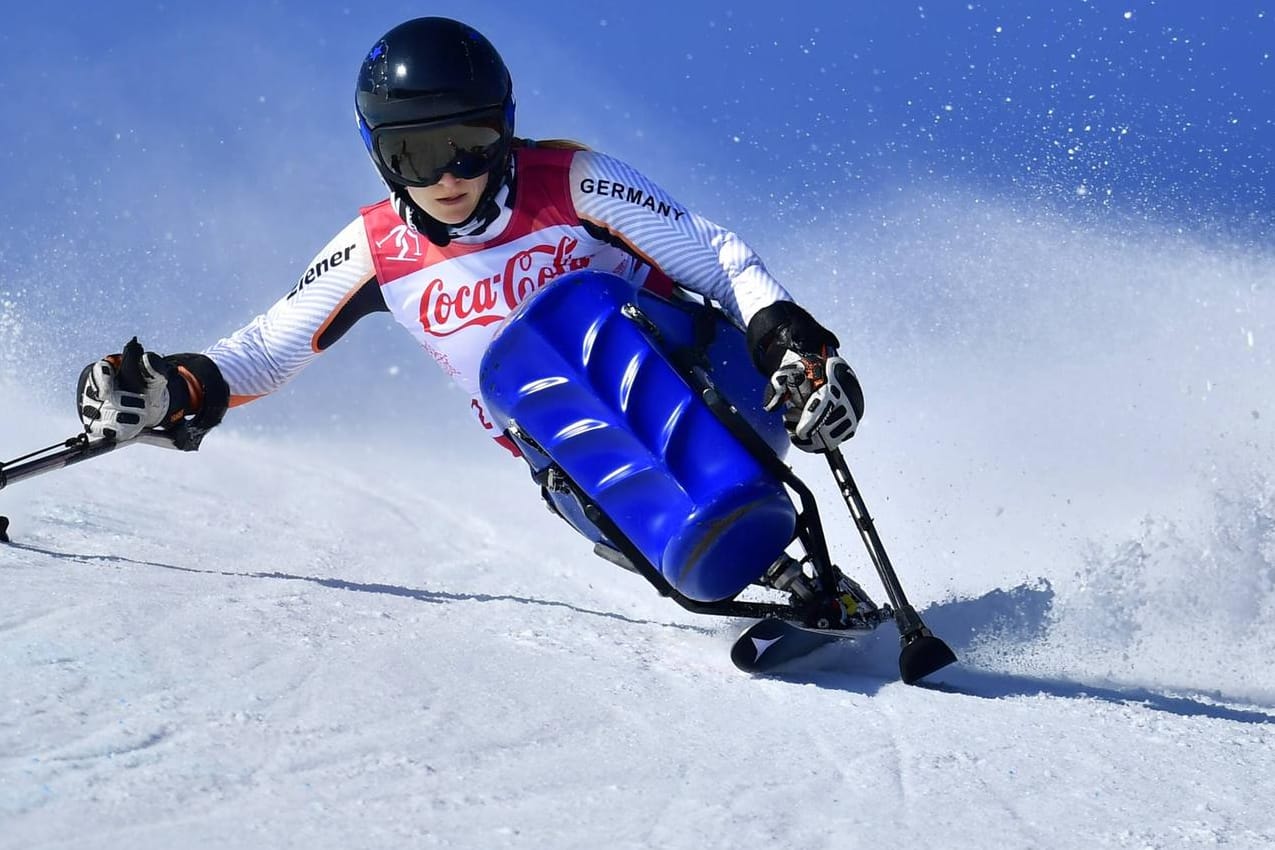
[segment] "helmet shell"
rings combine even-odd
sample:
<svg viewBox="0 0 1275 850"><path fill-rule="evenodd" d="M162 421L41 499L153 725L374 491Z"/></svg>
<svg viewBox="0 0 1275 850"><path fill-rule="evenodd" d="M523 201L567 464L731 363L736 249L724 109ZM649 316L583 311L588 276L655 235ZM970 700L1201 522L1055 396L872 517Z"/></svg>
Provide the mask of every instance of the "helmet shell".
<svg viewBox="0 0 1275 850"><path fill-rule="evenodd" d="M494 220L501 210L495 198L511 178L511 152L514 139L514 102L511 76L500 54L482 34L462 22L442 17L424 17L407 21L393 28L374 44L362 63L356 87L356 120L367 151L389 191L396 210L406 223L424 233L431 242L442 247L450 243L450 228L432 218L412 200L409 192L376 159L372 134L382 126L444 121L498 108L501 116L502 151L495 159L489 180L469 219L457 226L464 227L475 221Z"/></svg>
<svg viewBox="0 0 1275 850"><path fill-rule="evenodd" d="M370 131L385 125L434 121L486 109L504 106L508 124L506 135L512 135L512 81L505 63L491 43L481 34L462 22L440 17L424 17L405 22L391 29L372 47L361 66L356 91L356 109L366 142Z"/></svg>

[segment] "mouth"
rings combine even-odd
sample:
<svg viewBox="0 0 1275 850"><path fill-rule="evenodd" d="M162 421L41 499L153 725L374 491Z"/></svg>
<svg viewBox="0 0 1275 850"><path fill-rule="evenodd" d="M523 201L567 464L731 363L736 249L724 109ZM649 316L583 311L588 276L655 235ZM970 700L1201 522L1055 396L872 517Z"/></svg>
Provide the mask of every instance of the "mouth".
<svg viewBox="0 0 1275 850"><path fill-rule="evenodd" d="M462 202L466 199L467 195L466 193L462 193L454 195L435 199L435 202L444 206L454 206Z"/></svg>

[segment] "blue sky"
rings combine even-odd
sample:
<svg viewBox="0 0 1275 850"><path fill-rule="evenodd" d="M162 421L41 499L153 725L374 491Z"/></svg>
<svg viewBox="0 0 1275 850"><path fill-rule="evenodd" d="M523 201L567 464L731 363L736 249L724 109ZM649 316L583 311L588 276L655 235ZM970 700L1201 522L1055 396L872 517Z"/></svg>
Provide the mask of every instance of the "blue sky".
<svg viewBox="0 0 1275 850"><path fill-rule="evenodd" d="M1220 11L1184 0L813 4L648 2L620 7L573 0L535 7L524 3L378 3L372 8L323 1L252 4L31 4L8 8L0 40L0 262L0 287L70 326L89 309L103 319L75 330L86 349L109 342L127 322L163 348L199 348L251 317L287 288L315 251L380 190L351 120L354 74L369 44L396 22L421 14L451 15L472 22L497 44L514 73L523 135L572 136L635 163L693 208L742 232L775 266L794 237L820 231L836 239L845 225L901 191L968 193L1012 203L1042 204L1084 221L1127 215L1264 241L1275 200L1272 189L1274 18L1260 3L1226 3Z"/></svg>
<svg viewBox="0 0 1275 850"><path fill-rule="evenodd" d="M827 194L885 191L903 181L974 181L1005 191L1080 191L1079 200L1185 209L1198 205L1242 217L1246 208L1269 210L1274 20L1259 3L1227 3L1220 12L1188 2L897 3L804 4L796 15L769 3L703 4L654 1L615 10L580 1L555 4L552 13L522 4L377 4L372 12L330 2L230 6L131 3L24 6L7 12L0 61L5 146L0 172L10 209L61 205L52 195L99 192L113 206L142 206L148 194L184 194L191 184L245 185L261 193L308 195L289 212L377 191L348 122L354 69L369 43L395 22L424 12L461 16L489 34L514 69L520 104L520 128L531 134L570 133L633 160L683 195L688 190L723 205L770 196L797 209Z"/></svg>
<svg viewBox="0 0 1275 850"><path fill-rule="evenodd" d="M901 180L981 180L1036 188L1089 186L1095 197L1133 203L1173 188L1218 192L1239 203L1270 204L1271 76L1275 18L1262 4L1231 3L1218 10L1179 0L1168 3L989 3L804 5L797 15L775 10L775 4L686 4L657 0L625 10L584 3L557 4L553 18L524 4L377 4L372 12L334 3L239 5L225 10L194 4L26 5L7 12L0 66L6 148L0 167L7 197L25 203L57 186L82 191L100 180L112 197L243 175L271 177L263 189L297 190L309 172L355 190L376 191L371 179L337 172L357 165L360 148L348 127L353 71L370 41L398 20L426 13L453 14L477 25L504 51L518 83L521 128L530 133L570 132L637 161L669 162L666 182L709 182L799 205L803 192L879 190ZM141 186L116 186L106 174L140 170L150 161L159 166Z"/></svg>

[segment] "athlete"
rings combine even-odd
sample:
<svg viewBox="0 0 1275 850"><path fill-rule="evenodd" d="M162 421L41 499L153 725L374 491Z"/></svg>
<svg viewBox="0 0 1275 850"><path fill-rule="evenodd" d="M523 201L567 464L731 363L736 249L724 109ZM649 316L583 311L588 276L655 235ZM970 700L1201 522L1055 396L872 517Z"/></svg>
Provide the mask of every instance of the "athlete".
<svg viewBox="0 0 1275 850"><path fill-rule="evenodd" d="M770 379L763 406L784 411L792 442L805 451L826 451L853 435L863 411L862 393L851 367L835 353L839 341L791 298L739 236L693 213L633 167L613 158L563 141L537 142L515 137L512 80L498 52L480 33L455 20L428 16L398 25L376 43L361 64L356 91L356 122L374 165L388 188L389 198L367 207L326 244L287 292L262 315L200 353L161 356L148 352L141 359L142 392L127 392L118 385L119 354L86 366L79 383L79 411L89 436L128 441L145 429L183 426L198 438L221 422L228 409L274 392L340 339L355 322L369 314L388 312L409 331L445 372L468 393L475 420L510 450L517 451L486 417L477 379L481 357L500 323L516 305L561 274L585 268L611 272L662 295L688 290L715 305L744 330L755 365Z"/></svg>

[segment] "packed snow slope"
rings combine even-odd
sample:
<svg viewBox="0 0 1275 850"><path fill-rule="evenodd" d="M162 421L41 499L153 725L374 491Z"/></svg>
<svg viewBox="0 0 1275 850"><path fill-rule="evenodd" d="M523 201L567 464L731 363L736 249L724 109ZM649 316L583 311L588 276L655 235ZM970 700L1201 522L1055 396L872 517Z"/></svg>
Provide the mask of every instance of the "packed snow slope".
<svg viewBox="0 0 1275 850"><path fill-rule="evenodd" d="M463 17L498 44L516 79L521 135L577 138L635 164L689 207L740 232L798 299L836 332L866 391L868 414L847 455L913 602L962 659L919 688L897 682L893 635L826 652L790 678L750 679L731 668L726 651L740 624L691 616L602 561L543 509L525 472L469 424L466 404L399 328L372 316L283 392L235 411L194 457L138 447L0 491L15 543L0 549L0 850L55 848L879 848L1275 847L1275 674L1275 276L1271 50L1275 17L1258 4L1141 3L769 4L559 4L379 3L372 11L326 0L264 4L8 4L0 31L0 294L0 461L74 434L73 384L81 366L134 336L160 353L200 350L285 294L327 238L383 192L349 119L356 62L387 27L421 13ZM820 461L793 459L822 497L834 557L875 592L877 584Z"/></svg>
<svg viewBox="0 0 1275 850"><path fill-rule="evenodd" d="M297 446L224 434L196 458L137 448L23 487L11 506L16 544L0 551L3 707L0 717L0 846L16 848L326 847L871 847L909 836L929 846L1082 847L1270 846L1275 836L1266 780L1275 775L1275 709L1269 699L1145 683L1097 686L1081 676L1030 673L1001 657L1037 640L1058 651L1085 649L1050 619L1056 594L1046 585L993 588L970 600L926 601L926 616L967 660L919 689L895 681L891 635L856 650L829 650L811 670L790 679L751 679L736 672L725 657L733 627L684 614L562 533L507 470L483 469L460 477L441 459L414 458L405 465L354 445ZM41 429L4 427L5 446L29 442L59 424L41 417ZM1137 612L1121 607L1107 622L1117 641Z"/></svg>
<svg viewBox="0 0 1275 850"><path fill-rule="evenodd" d="M872 847L907 839L942 848L1265 847L1275 845L1275 679L1275 518L1270 406L1273 260L1259 251L1154 231L1116 236L994 210L925 202L895 210L908 227L862 231L840 263L864 283L853 289L830 280L803 294L830 304L869 393L869 416L848 454L913 601L963 660L917 688L896 681L897 639L885 629L863 645L826 650L793 676L755 680L733 670L726 653L739 624L689 615L655 594L639 579L604 563L540 506L524 470L475 433L352 411L331 428L244 428L233 415L196 456L137 447L4 490L0 510L12 517L14 545L0 549L0 848L517 847ZM7 304L0 446L6 459L75 432L73 410L35 382L14 353L50 345L55 327ZM878 586L818 461L793 460L824 497L835 558L872 588ZM934 246L924 270L908 261L912 240ZM329 358L361 356L357 339Z"/></svg>

